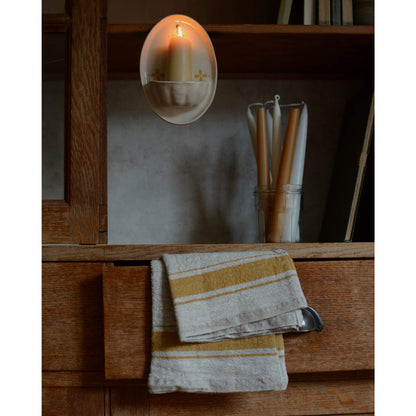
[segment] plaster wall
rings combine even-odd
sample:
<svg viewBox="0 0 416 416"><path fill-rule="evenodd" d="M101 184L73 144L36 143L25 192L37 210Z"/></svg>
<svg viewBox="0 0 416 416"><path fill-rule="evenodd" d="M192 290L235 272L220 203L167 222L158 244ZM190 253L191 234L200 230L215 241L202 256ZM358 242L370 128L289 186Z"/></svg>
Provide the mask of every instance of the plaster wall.
<svg viewBox="0 0 416 416"><path fill-rule="evenodd" d="M308 141L304 175L303 241L318 241L324 214L334 161L346 104L363 86L362 81L278 80L219 80L215 98L207 113L195 123L183 126L170 125L152 112L145 98L139 81L108 81L108 244L207 243L256 243L256 229L253 191L256 184L256 165L246 121L246 111L248 103L271 100L275 94L281 95L281 104L305 101L308 106L309 118ZM63 166L62 148L63 117L56 113L54 99L62 99L55 82L46 82L43 89L45 97L43 139L43 198L52 199L51 195L63 195L63 171L59 174L59 166Z"/></svg>

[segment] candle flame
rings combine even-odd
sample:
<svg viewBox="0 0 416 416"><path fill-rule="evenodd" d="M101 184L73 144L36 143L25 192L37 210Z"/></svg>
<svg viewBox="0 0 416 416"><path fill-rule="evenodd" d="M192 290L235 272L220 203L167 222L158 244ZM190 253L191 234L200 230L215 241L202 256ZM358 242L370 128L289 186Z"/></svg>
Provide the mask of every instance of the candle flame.
<svg viewBox="0 0 416 416"><path fill-rule="evenodd" d="M181 37L183 37L182 29L180 25L178 23L176 26L177 31L177 35Z"/></svg>

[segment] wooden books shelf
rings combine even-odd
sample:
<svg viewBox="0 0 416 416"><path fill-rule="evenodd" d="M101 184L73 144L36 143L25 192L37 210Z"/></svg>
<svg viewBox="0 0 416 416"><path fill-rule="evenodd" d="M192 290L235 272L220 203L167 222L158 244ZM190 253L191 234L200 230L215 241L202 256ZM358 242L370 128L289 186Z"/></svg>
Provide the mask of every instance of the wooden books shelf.
<svg viewBox="0 0 416 416"><path fill-rule="evenodd" d="M287 25L283 26L273 25L220 25L208 24L203 26L210 36L217 56L219 74L219 78L318 78L322 79L335 78L372 78L374 57L374 26L319 26ZM119 79L138 78L138 69L140 50L146 36L153 25L108 25L108 69L110 79Z"/></svg>
<svg viewBox="0 0 416 416"><path fill-rule="evenodd" d="M374 26L351 26L287 25L283 26L273 25L245 24L231 25L207 24L203 26L210 36L216 52L220 78L318 78L322 79L343 78L371 78L373 74L374 56ZM108 75L110 79L138 79L140 51L146 37L153 24L108 25ZM60 32L67 29L70 24L70 18L58 15L43 18L44 31L49 33ZM46 36L46 49L52 47L54 40Z"/></svg>

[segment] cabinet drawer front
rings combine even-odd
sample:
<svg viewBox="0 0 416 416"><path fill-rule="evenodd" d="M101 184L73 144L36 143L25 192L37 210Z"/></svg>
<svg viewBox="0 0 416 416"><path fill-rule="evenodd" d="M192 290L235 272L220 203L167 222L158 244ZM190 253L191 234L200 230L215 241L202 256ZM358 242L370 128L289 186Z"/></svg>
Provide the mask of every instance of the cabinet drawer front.
<svg viewBox="0 0 416 416"><path fill-rule="evenodd" d="M374 260L343 260L339 261L299 261L296 265L302 287L309 304L318 310L324 322L325 327L322 333L284 334L288 374L369 370L374 369L374 333L373 329L374 311ZM116 267L109 266L104 268L103 279L105 371L106 379L141 379L147 377L150 364L151 321L151 299L150 266Z"/></svg>
<svg viewBox="0 0 416 416"><path fill-rule="evenodd" d="M44 371L102 371L104 359L103 348L103 328L102 277L103 263L73 263L43 263L42 292L42 367Z"/></svg>

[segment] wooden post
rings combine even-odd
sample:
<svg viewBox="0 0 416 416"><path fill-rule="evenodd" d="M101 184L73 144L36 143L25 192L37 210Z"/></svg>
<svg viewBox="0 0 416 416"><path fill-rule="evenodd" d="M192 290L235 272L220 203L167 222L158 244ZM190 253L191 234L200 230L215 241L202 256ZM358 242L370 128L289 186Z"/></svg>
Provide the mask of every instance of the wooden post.
<svg viewBox="0 0 416 416"><path fill-rule="evenodd" d="M105 147L106 139L106 112L105 108L106 96L106 0L72 0L71 70L70 91L71 96L70 105L70 133L71 149L69 161L70 165L69 192L71 215L71 230L73 243L90 244L100 243L99 233L106 227L106 175L106 151Z"/></svg>

